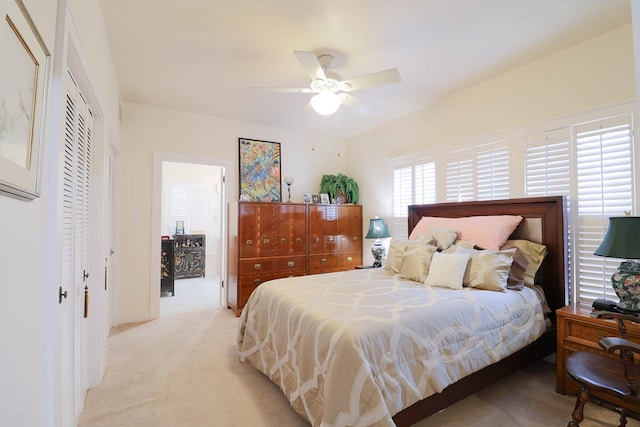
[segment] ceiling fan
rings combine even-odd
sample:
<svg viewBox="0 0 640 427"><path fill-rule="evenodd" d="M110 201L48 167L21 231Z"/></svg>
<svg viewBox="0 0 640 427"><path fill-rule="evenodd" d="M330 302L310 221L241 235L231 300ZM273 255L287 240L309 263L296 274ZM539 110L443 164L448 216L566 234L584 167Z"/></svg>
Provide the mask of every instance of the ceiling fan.
<svg viewBox="0 0 640 427"><path fill-rule="evenodd" d="M342 104L353 108L364 114L371 114L378 108L353 96L349 92L400 82L400 76L397 69L390 69L350 79L343 80L339 74L329 70L334 58L331 54L322 54L318 56L312 52L300 51L295 50L294 53L298 60L311 78L310 86L306 88L255 88L266 90L282 92L315 93L310 102L313 109L320 114L325 115L334 114Z"/></svg>

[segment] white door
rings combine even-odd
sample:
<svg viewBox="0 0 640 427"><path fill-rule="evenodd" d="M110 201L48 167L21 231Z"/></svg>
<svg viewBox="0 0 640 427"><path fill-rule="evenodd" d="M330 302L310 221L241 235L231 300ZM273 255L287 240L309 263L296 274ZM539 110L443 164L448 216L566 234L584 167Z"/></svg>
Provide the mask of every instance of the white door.
<svg viewBox="0 0 640 427"><path fill-rule="evenodd" d="M91 159L93 134L93 119L86 103L70 74L67 74L65 80L64 148L62 226L62 284L60 288L61 350L60 364L61 408L61 426L73 426L78 418L88 387L87 355L88 351L88 327L85 317L86 311L89 270L89 230Z"/></svg>

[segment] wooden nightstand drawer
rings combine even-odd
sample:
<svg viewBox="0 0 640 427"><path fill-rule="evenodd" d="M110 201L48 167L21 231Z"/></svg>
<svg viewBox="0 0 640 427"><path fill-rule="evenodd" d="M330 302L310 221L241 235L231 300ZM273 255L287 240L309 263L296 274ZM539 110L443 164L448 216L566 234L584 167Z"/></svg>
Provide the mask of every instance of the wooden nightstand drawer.
<svg viewBox="0 0 640 427"><path fill-rule="evenodd" d="M577 383L566 374L565 361L568 355L575 351L588 351L605 355L597 341L606 336L620 336L617 323L611 320L602 319L591 317L592 307L576 305L562 308L557 311L557 367L556 378L557 382L556 389L559 394L574 393L578 390ZM640 342L640 328L634 325L627 324L627 336L631 341ZM618 359L618 355L613 354L607 356Z"/></svg>

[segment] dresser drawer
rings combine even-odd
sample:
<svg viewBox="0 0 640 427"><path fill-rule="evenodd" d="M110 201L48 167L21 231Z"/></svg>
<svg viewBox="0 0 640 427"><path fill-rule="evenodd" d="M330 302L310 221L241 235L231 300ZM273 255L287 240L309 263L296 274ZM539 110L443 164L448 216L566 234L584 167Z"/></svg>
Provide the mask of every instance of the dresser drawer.
<svg viewBox="0 0 640 427"><path fill-rule="evenodd" d="M339 253L337 256L337 266L342 268L343 270L350 269L355 269L355 265L362 265L362 257L360 252L348 252L346 253Z"/></svg>
<svg viewBox="0 0 640 427"><path fill-rule="evenodd" d="M334 254L324 254L320 255L309 255L309 263L310 269L315 269L319 268L322 269L326 268L330 269L338 266L337 260L337 256Z"/></svg>
<svg viewBox="0 0 640 427"><path fill-rule="evenodd" d="M286 273L287 272L296 272L300 271L304 275L305 265L305 256L299 256L297 257L286 257L274 259L273 263L273 267L274 271Z"/></svg>
<svg viewBox="0 0 640 427"><path fill-rule="evenodd" d="M242 275L256 273L269 273L274 271L274 264L273 259L269 258L252 258L250 259L240 260L239 265L239 274Z"/></svg>

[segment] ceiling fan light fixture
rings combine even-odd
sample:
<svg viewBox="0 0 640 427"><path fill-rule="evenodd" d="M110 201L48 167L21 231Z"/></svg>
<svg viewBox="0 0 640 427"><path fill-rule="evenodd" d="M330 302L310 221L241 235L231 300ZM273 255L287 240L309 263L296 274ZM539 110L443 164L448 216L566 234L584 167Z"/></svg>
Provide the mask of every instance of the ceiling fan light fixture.
<svg viewBox="0 0 640 427"><path fill-rule="evenodd" d="M312 107L318 114L325 115L330 115L336 112L340 106L341 102L340 97L336 94L332 92L322 92L312 97L310 102Z"/></svg>

